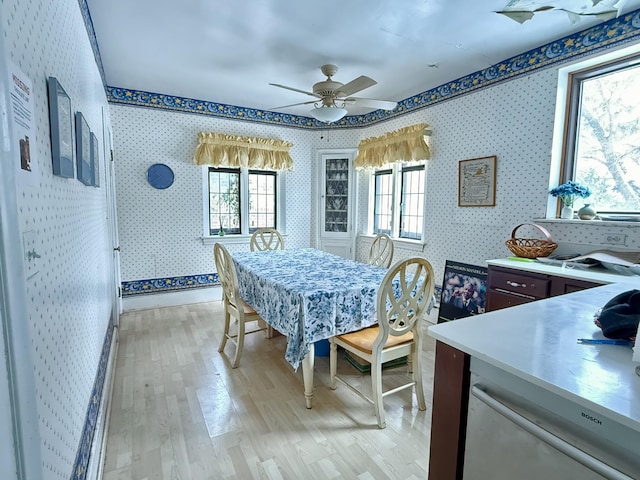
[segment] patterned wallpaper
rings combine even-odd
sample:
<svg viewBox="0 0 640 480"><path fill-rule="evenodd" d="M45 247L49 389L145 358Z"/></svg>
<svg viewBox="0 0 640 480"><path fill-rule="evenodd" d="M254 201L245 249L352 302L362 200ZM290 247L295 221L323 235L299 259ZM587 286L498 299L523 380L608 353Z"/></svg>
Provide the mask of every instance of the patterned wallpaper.
<svg viewBox="0 0 640 480"><path fill-rule="evenodd" d="M209 248L202 248L198 240L202 227L201 196L185 197L185 186L170 192L151 195L159 201L144 205L142 192L149 189L144 183L142 174L153 156L178 164L189 192L197 191L200 180L189 160L195 145L195 134L202 124L226 133L255 134L263 132L294 143L297 152L295 182L288 181L286 211L288 232L295 236L288 245L315 245L318 219L318 171L315 155L317 149L355 148L361 139L420 122L427 122L434 132L431 142L433 157L428 166L427 209L425 216L427 231L423 252L432 262L437 275L441 274L447 259L483 265L486 259L510 255L504 244L514 226L545 217L558 67L563 63L637 40L640 34L640 10L571 35L404 100L395 111L388 113L377 111L369 115L345 118L336 125L324 127L315 120L205 101L111 87L107 91L116 125L119 157L118 183L121 240L126 248L123 252L123 280L154 279L169 276L207 274L212 264ZM457 206L457 161L490 155L497 155L497 203L495 207L461 208ZM599 246L603 234L618 229L607 226L550 224L549 228L557 239ZM368 175L358 174L358 215L356 219L358 232L365 232L368 212ZM183 232L154 229L154 207L172 205L173 211L161 213L169 225L172 220L181 222ZM140 146L165 142L178 146L177 158L159 151ZM356 254L358 259L365 260L368 250L367 238L360 240ZM632 247L638 233L631 227L621 227L629 236L627 247ZM396 257L414 254L416 250L398 245ZM147 119L153 119L154 129L143 130ZM300 165L307 174L297 176ZM173 247L171 253L163 250L167 244ZM268 129L274 124L283 126Z"/></svg>
<svg viewBox="0 0 640 480"><path fill-rule="evenodd" d="M287 246L315 245L318 216L318 173L315 152L320 149L355 148L362 139L412 124L426 122L433 131L431 142L432 157L427 168L426 244L422 253L433 265L438 284L441 280L446 259L485 266L485 260L512 255L504 244L515 226L545 217L548 196L547 189L550 174L552 133L557 83L557 69L553 66L523 75L379 124L357 129L322 129L310 131L203 117L199 115L117 105L111 106L116 134L119 208L123 280L130 280L214 272L210 246L203 246L199 240L202 231L201 182L199 168L191 164L198 129L208 128L220 132L269 136L294 142L292 153L296 162L295 179L287 178ZM497 156L496 207L457 207L458 161L490 155ZM633 227L611 227L607 225L545 223L556 241L601 245L602 231L628 231L629 247L638 246L638 231ZM144 170L154 161L164 161L176 170L176 188L153 192L144 179ZM365 231L368 210L368 176L361 172L358 176L358 232ZM369 239L362 238L357 249L357 259L364 261L368 255ZM397 245L395 260L416 254L416 250ZM173 223L181 226L176 229L157 227Z"/></svg>
<svg viewBox="0 0 640 480"><path fill-rule="evenodd" d="M37 239L35 249L40 256L39 273L28 279L26 285L30 328L36 390L36 399L22 399L37 410L40 434L43 478L66 480L81 472L74 467L76 459L86 460L93 430L85 428L87 419L95 420L94 399L100 400L101 381L94 383L104 362L101 358L111 315L113 283L110 263L111 253L106 217L106 188L86 187L77 180L52 176L52 166L46 77L56 76L70 97L73 111L80 110L103 146L102 113L108 109L103 83L93 55L77 0L4 0L1 5L7 58L21 69L33 84L35 135L31 138L32 160L38 166L39 176L34 186L17 185L20 229L24 231L36 230ZM101 154L101 186L106 184L104 158Z"/></svg>
<svg viewBox="0 0 640 480"><path fill-rule="evenodd" d="M286 140L294 144L290 151L294 164L294 170L285 173L286 219L286 243L288 247L304 247L310 244L311 227L309 219L312 166L310 159L313 153L310 133L302 131L246 122L240 122L161 110L111 105L111 115L113 122L122 276L123 281L215 273L212 244L204 245L201 239L204 233L203 202L207 199L203 192L203 172L207 168L193 164L193 157L197 143L197 132L209 131ZM154 189L146 182L146 169L156 162L167 164L175 173L175 182L170 188L163 190ZM224 239L230 251L248 248L248 238L243 245L236 245L231 237Z"/></svg>
<svg viewBox="0 0 640 480"><path fill-rule="evenodd" d="M511 236L513 228L523 223L530 223L545 217L548 197L547 190L550 175L552 134L557 83L557 68L551 67L530 73L459 98L438 104L407 116L400 121L390 122L370 132L375 135L407 125L426 121L433 132L430 143L432 158L427 164L427 208L425 216L426 232L424 254L433 265L437 284L441 283L446 259L484 266L487 259L508 257L512 254L503 243ZM457 207L458 161L491 155L497 156L496 207ZM613 226L599 222L566 223L544 222L556 242L571 243L582 251L602 246L605 232L627 234L627 248L640 248L640 228L631 225ZM367 179L361 175L359 194L361 231L366 218ZM518 235L527 238L543 238L542 233L531 227L518 229ZM363 261L367 258L370 240L366 239L360 242L356 256ZM397 260L417 252L397 247L394 258Z"/></svg>

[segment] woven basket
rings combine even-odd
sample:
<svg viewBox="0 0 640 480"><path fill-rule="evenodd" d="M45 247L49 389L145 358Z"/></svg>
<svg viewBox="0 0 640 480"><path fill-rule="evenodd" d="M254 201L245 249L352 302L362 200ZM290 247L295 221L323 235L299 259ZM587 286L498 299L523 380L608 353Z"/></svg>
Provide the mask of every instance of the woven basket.
<svg viewBox="0 0 640 480"><path fill-rule="evenodd" d="M505 243L509 250L519 257L528 258L547 257L559 246L552 240L549 232L542 226L535 224L521 224L514 228L511 235L511 239L507 240ZM525 225L530 225L536 227L543 233L546 238L544 240L538 239L516 238L516 230Z"/></svg>

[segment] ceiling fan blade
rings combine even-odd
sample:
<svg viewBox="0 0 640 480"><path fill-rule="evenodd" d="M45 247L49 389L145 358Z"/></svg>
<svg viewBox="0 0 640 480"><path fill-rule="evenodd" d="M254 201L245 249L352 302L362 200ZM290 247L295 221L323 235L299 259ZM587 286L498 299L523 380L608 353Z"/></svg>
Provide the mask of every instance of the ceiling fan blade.
<svg viewBox="0 0 640 480"><path fill-rule="evenodd" d="M350 97L343 100L346 102L351 103L357 106L362 107L367 107L386 110L393 110L397 106L397 102L388 101L355 97Z"/></svg>
<svg viewBox="0 0 640 480"><path fill-rule="evenodd" d="M316 100L312 100L314 101L310 101L298 103L287 105L275 107L270 108L270 110L274 110L286 108L300 105L313 104L319 102Z"/></svg>
<svg viewBox="0 0 640 480"><path fill-rule="evenodd" d="M309 95L320 98L320 96L312 92L310 92L279 84L271 83L268 84L274 86L281 88L297 92Z"/></svg>
<svg viewBox="0 0 640 480"><path fill-rule="evenodd" d="M353 94L377 84L377 82L369 77L365 76L361 76L357 78L339 88L336 93L337 93L338 97L342 97L349 96Z"/></svg>

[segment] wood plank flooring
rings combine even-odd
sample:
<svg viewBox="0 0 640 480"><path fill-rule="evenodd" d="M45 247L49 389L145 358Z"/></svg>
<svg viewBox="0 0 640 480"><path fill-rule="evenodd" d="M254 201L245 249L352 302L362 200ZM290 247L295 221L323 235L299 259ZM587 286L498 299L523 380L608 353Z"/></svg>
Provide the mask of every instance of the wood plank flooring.
<svg viewBox="0 0 640 480"><path fill-rule="evenodd" d="M329 390L329 357L316 357L313 409L305 409L301 368L296 373L284 358L286 339L280 335L268 340L262 333L248 334L239 367L231 370L229 361L234 347L228 343L224 355L217 352L222 330L222 307L220 301L130 312L121 317L120 336L103 476L103 480L297 479L427 479L435 341L425 333L423 356L423 374L428 410L420 412L411 389L384 398L387 429L378 430L373 407L342 385ZM370 383L369 375L363 376L344 359L340 351L338 368L341 375L350 377L350 381ZM386 388L405 379L406 366L385 370L384 381Z"/></svg>

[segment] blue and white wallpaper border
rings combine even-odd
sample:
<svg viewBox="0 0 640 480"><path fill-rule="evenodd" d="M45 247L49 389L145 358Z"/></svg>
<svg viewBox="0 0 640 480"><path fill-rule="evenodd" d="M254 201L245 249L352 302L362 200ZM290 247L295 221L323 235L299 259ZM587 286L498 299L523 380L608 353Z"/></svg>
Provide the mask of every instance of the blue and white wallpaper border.
<svg viewBox="0 0 640 480"><path fill-rule="evenodd" d="M180 290L216 286L220 285L219 277L217 273L212 273L208 274L192 275L174 277L150 279L129 281L125 281L121 283L123 297L138 295L158 293L163 293Z"/></svg>
<svg viewBox="0 0 640 480"><path fill-rule="evenodd" d="M114 331L114 323L110 322L106 333L96 376L92 392L86 414L84 425L71 476L71 480L85 480L87 475L87 470L89 463L94 434L97 427L98 418L108 366L108 363Z"/></svg>
<svg viewBox="0 0 640 480"><path fill-rule="evenodd" d="M364 127L408 113L512 78L553 64L567 61L598 50L640 39L640 9L612 20L608 21L513 57L489 67L400 101L393 111L377 110L364 115L346 116L337 123L328 125L313 118L258 109L248 108L200 100L110 86L106 86L107 96L109 103L211 115L216 117L308 129L347 128Z"/></svg>

